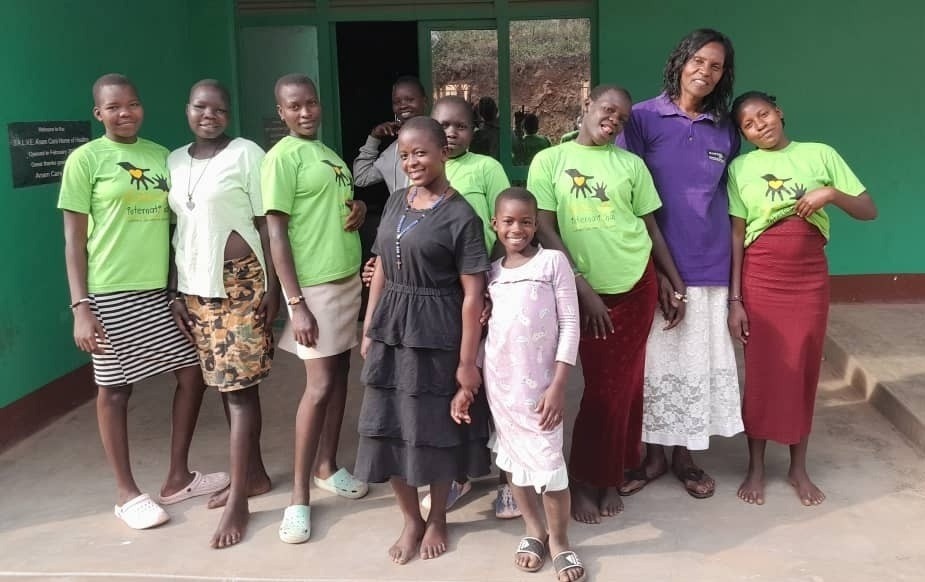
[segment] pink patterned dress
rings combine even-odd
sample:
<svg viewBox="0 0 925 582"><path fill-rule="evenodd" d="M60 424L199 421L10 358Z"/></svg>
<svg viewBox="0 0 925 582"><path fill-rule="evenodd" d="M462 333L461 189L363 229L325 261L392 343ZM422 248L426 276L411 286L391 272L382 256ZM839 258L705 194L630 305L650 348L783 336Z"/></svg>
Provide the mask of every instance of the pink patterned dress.
<svg viewBox="0 0 925 582"><path fill-rule="evenodd" d="M498 467L510 473L515 486L533 486L537 492L562 490L568 487L568 476L563 454L563 425L547 431L540 429L540 415L535 409L554 376L557 361L575 365L579 341L578 304L574 276L567 259L560 251L541 249L524 265L514 268L503 267L500 260L493 263L488 286L493 305L485 348L484 381L496 431L492 445Z"/></svg>

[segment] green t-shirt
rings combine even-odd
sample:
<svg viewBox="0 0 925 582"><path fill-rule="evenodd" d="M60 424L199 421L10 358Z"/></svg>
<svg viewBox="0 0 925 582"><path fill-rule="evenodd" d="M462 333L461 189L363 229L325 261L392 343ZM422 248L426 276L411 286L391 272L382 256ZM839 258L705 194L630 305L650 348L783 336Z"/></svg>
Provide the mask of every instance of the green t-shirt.
<svg viewBox="0 0 925 582"><path fill-rule="evenodd" d="M353 198L353 182L351 173L341 158L332 150L319 141L285 136L266 154L261 167L261 188L265 212L278 211L290 215L288 233L299 285L305 287L338 280L358 272L361 258L360 240L358 232L346 232L343 225L351 209L344 203Z"/></svg>
<svg viewBox="0 0 925 582"><path fill-rule="evenodd" d="M837 152L827 144L792 142L779 151L756 150L735 159L729 166L727 187L729 198L729 215L744 219L746 223L745 246L749 245L768 228L783 219L794 215L794 209L798 200L805 194L821 187L833 187L849 195L856 196L867 190ZM824 210L818 210L807 218L828 240L830 221Z"/></svg>
<svg viewBox="0 0 925 582"><path fill-rule="evenodd" d="M529 168L527 187L536 197L540 209L555 212L561 237L577 267L595 291L602 294L614 294L628 291L639 281L650 258L652 243L642 217L662 206L650 174L641 157L609 144L602 146L584 146L573 141L540 151Z"/></svg>
<svg viewBox="0 0 925 582"><path fill-rule="evenodd" d="M497 196L502 191L510 187L510 183L500 163L492 157L468 152L458 157L447 160L445 169L446 175L452 187L461 194L472 207L483 223L484 236L487 250L490 254L496 240L496 235L491 227L491 218L494 213L494 207Z"/></svg>
<svg viewBox="0 0 925 582"><path fill-rule="evenodd" d="M88 258L87 283L89 293L106 293L126 291L141 291L166 287L169 257L169 229L170 211L167 201L169 178L166 162L168 150L150 141L139 138L134 144L117 143L104 136L91 141L75 149L67 159L64 167L58 205L60 209L89 215L87 249Z"/></svg>

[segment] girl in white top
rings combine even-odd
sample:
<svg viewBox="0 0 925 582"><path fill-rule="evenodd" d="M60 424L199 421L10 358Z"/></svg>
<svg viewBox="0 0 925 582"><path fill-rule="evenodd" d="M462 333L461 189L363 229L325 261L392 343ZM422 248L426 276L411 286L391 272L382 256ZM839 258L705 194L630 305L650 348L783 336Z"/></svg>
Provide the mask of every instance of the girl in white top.
<svg viewBox="0 0 925 582"><path fill-rule="evenodd" d="M270 482L262 461L259 445L261 422L258 383L269 374L272 355L272 324L279 306L279 287L272 263L263 212L260 185L260 164L265 153L252 141L226 136L230 95L219 82L207 78L192 86L186 116L197 141L172 152L168 159L172 186L168 199L177 222L173 238L175 259L171 274L170 306L178 327L198 349L206 383L221 390L231 428L230 444L231 488L212 497L209 507L227 506L211 542L212 548L225 548L242 540L249 517L247 497L270 490Z"/></svg>

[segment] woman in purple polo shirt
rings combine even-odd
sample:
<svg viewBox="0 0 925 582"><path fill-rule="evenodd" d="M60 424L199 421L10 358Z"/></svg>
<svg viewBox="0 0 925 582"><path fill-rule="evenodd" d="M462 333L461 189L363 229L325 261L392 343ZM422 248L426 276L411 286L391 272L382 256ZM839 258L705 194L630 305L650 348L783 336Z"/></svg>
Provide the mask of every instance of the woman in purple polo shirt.
<svg viewBox="0 0 925 582"><path fill-rule="evenodd" d="M690 495L698 499L713 496L716 482L692 461L690 450L707 450L711 435L733 436L743 430L736 363L731 338L726 327L727 304L731 254L726 179L727 167L741 143L728 114L734 79L734 50L729 38L716 30L698 29L683 38L665 62L663 93L635 106L618 144L642 157L650 170L663 205L654 215L687 289L675 289L663 274L659 275L659 301L664 320L654 320L647 345L644 397L643 440L648 445L644 465L628 473L620 495L632 495L669 469L665 446L674 446L670 467Z"/></svg>

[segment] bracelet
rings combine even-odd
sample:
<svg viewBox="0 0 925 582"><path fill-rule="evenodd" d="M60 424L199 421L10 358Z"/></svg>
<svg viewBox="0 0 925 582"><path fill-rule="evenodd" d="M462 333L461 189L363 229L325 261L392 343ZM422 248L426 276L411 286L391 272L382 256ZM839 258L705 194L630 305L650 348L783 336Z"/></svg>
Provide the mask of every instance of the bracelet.
<svg viewBox="0 0 925 582"><path fill-rule="evenodd" d="M304 302L305 298L301 295L294 297L288 299L287 302L288 305L295 305L299 303Z"/></svg>
<svg viewBox="0 0 925 582"><path fill-rule="evenodd" d="M69 305L69 306L71 310L75 310L79 305L83 303L88 303L88 305L91 301L90 297L85 297L80 299Z"/></svg>
<svg viewBox="0 0 925 582"><path fill-rule="evenodd" d="M683 303L688 303L688 297L685 293L681 293L677 291L674 291L673 294L674 299L675 299L682 302Z"/></svg>
<svg viewBox="0 0 925 582"><path fill-rule="evenodd" d="M727 302L731 303L734 302L743 302L743 297L740 295L736 296L728 297Z"/></svg>
<svg viewBox="0 0 925 582"><path fill-rule="evenodd" d="M179 296L174 296L174 297L168 300L167 305L169 309L175 301L176 302L179 298Z"/></svg>

